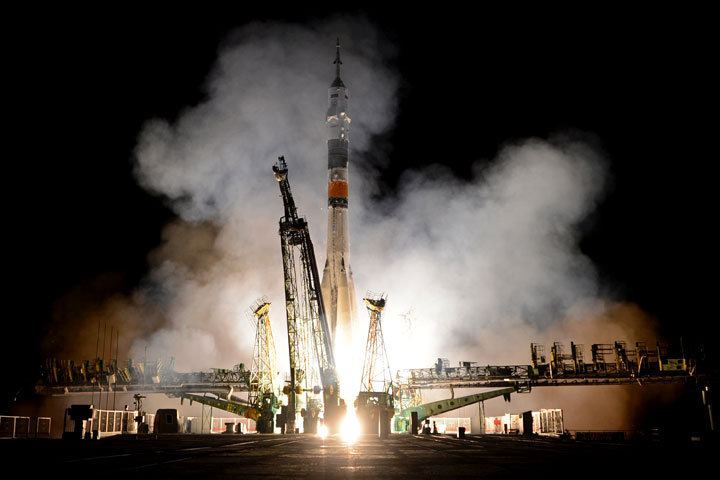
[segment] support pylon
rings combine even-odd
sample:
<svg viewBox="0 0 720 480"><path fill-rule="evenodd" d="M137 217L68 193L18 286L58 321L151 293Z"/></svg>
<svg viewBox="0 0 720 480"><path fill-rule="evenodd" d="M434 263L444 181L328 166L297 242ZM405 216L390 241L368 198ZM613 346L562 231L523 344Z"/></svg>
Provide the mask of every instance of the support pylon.
<svg viewBox="0 0 720 480"><path fill-rule="evenodd" d="M359 422L364 433L378 433L381 439L390 433L391 421L394 411L393 382L383 337L381 318L387 300L384 295L376 295L368 293L364 299L370 316L370 320L361 380L361 386L356 403L357 414Z"/></svg>
<svg viewBox="0 0 720 480"><path fill-rule="evenodd" d="M369 293L364 299L370 316L370 321L363 367L360 391L369 392L381 392L390 393L392 386L392 376L387 355L382 332L381 318L386 302L386 297L383 295L376 295Z"/></svg>
<svg viewBox="0 0 720 480"><path fill-rule="evenodd" d="M259 412L259 416L256 421L258 433L273 433L275 414L278 408L277 387L276 379L277 365L276 350L269 315L270 303L264 298L259 298L251 308L255 320L256 330L255 343L250 378L248 400L251 406Z"/></svg>

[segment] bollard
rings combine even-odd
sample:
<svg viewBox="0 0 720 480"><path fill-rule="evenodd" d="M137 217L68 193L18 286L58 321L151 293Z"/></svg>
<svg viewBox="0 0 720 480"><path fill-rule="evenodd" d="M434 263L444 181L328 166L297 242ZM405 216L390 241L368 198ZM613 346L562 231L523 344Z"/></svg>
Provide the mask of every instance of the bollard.
<svg viewBox="0 0 720 480"><path fill-rule="evenodd" d="M419 428L418 414L416 411L412 411L414 412L411 412L411 433L414 434L418 434Z"/></svg>
<svg viewBox="0 0 720 480"><path fill-rule="evenodd" d="M381 408L379 411L378 418L379 423L378 428L378 437L381 439L387 438L390 430L390 419L387 410Z"/></svg>

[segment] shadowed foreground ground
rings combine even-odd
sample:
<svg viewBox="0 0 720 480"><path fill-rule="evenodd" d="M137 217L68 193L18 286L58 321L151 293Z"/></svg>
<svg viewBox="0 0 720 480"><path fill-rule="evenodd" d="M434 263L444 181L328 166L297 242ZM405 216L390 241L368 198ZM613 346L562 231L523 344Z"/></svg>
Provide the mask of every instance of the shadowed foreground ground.
<svg viewBox="0 0 720 480"><path fill-rule="evenodd" d="M339 437L332 436L324 440L314 436L262 435L168 435L157 438L113 437L96 441L44 440L17 439L0 441L0 454L5 478L17 467L23 476L33 478L40 474L101 478L190 478L493 478L557 478L571 476L575 479L624 477L630 474L652 475L656 478L678 478L695 476L711 465L713 455L717 454L717 444L656 442L588 442L531 437L469 435L462 439L439 435L414 436L397 434L383 440L371 435L361 436L355 444L348 445Z"/></svg>

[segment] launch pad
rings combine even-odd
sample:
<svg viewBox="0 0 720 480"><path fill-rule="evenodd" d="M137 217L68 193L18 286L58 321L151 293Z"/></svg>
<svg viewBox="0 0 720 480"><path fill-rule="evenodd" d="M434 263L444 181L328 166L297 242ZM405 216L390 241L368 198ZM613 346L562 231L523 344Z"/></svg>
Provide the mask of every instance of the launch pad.
<svg viewBox="0 0 720 480"><path fill-rule="evenodd" d="M459 478L548 478L573 474L583 478L610 478L617 475L639 474L669 479L673 473L688 473L688 467L699 472L710 466L713 444L704 443L622 442L591 442L548 438L470 435L460 438L444 435L421 435L399 434L381 440L375 435L361 435L354 444L346 444L339 435L322 439L316 436L257 435L171 435L142 440L127 436L104 439L96 442L72 442L57 440L13 441L2 446L5 469L13 465L34 476L47 472L56 477L89 470L101 475L164 478L228 478L232 476L244 478Z"/></svg>

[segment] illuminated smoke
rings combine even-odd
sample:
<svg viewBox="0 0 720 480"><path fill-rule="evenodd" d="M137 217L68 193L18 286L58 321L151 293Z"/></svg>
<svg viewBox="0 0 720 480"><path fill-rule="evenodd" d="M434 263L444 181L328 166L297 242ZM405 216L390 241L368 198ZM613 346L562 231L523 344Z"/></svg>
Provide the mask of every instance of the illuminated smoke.
<svg viewBox="0 0 720 480"><path fill-rule="evenodd" d="M198 369L250 360L254 329L245 319L245 313L255 298L265 294L273 303L270 316L276 326L278 342L286 343L284 300L278 222L284 208L271 167L281 154L288 160L291 185L300 213L308 219L320 259L325 237L327 154L325 122L327 91L334 74L335 37L343 31L343 77L354 79L350 91L353 103L352 145L359 150L368 148L370 137L385 130L394 120L396 79L376 47L383 41L373 27L361 20L337 19L311 26L280 24L252 24L237 31L222 49L216 66L207 81L207 101L186 111L175 123L159 119L149 121L140 135L137 148L137 180L150 191L165 196L184 222L210 224L214 229L211 235L190 227L175 227L165 232L167 244L154 257L156 265L149 281L164 305L168 323L134 345L136 354L147 340L154 352L177 352L178 366ZM195 234L204 236L199 248L193 246Z"/></svg>
<svg viewBox="0 0 720 480"><path fill-rule="evenodd" d="M353 245L359 285L382 281L388 294L387 317L397 319L402 312L412 308L415 312L415 326L405 344L414 346L410 352L403 351L394 360L428 365L444 351L499 362L505 352L524 342L517 338L498 343L494 337L522 326L529 331L546 329L554 325L581 302L592 302L598 294L595 270L590 262L577 248L578 224L592 211L603 188L605 174L602 160L584 143L567 138L559 138L550 142L532 139L505 147L490 167L480 170L471 181L459 180L439 166L407 174L400 189L400 198L379 211L367 209L365 221L375 227L355 232L353 238L364 237Z"/></svg>
<svg viewBox="0 0 720 480"><path fill-rule="evenodd" d="M408 172L401 184L397 198L364 210L363 221L353 234L353 249L356 281L359 286L372 285L389 293L384 326L392 369L429 367L440 357L448 357L453 367L463 360L486 365L510 365L530 363L530 342L545 344L548 355L553 341L563 342L568 354L570 341L584 345L588 361L591 343L612 343L616 340L655 342L654 322L635 306L606 298L593 264L578 248L583 223L602 198L607 174L604 159L585 136L565 134L547 140L530 139L506 145L491 163L478 161L473 179L461 181L441 166L432 166L420 172ZM549 407L566 409L568 428L620 428L627 423L638 403L638 391L631 395L628 388L596 390L582 389L567 391L536 389L532 395L515 395L510 406L501 401L489 402L487 415ZM432 391L425 394L426 401L447 398L448 391ZM477 416L476 405L450 415ZM403 314L412 311L412 328L408 329ZM458 391L456 395L468 395L471 391Z"/></svg>

